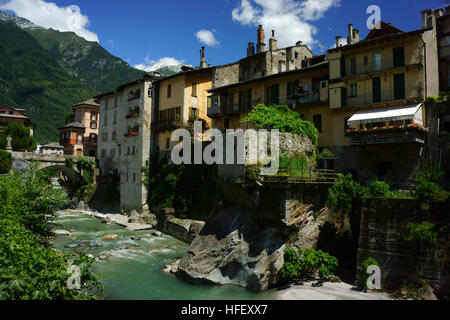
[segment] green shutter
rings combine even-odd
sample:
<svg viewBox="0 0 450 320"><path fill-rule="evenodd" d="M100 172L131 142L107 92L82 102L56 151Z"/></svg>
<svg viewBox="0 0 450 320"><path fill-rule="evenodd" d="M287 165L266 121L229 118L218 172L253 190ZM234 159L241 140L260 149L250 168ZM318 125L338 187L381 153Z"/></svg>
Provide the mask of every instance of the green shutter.
<svg viewBox="0 0 450 320"><path fill-rule="evenodd" d="M380 102L381 102L381 78L379 77L375 77L377 78L373 78L373 103Z"/></svg>
<svg viewBox="0 0 450 320"><path fill-rule="evenodd" d="M341 77L344 77L345 75L346 65L345 60L342 56L340 63L341 67L340 65L341 69Z"/></svg>
<svg viewBox="0 0 450 320"><path fill-rule="evenodd" d="M271 88L271 104L279 104L279 84L273 84Z"/></svg>
<svg viewBox="0 0 450 320"><path fill-rule="evenodd" d="M248 103L247 104L248 109L250 109L252 106L252 89L248 89L247 96Z"/></svg>
<svg viewBox="0 0 450 320"><path fill-rule="evenodd" d="M291 98L292 94L292 90L291 88L293 83L292 82L288 82L287 85L287 98Z"/></svg>
<svg viewBox="0 0 450 320"><path fill-rule="evenodd" d="M401 99L405 99L405 75L403 74L398 74L394 75L394 99L396 100Z"/></svg>
<svg viewBox="0 0 450 320"><path fill-rule="evenodd" d="M395 67L400 67L405 65L405 58L404 51L404 47L393 48L394 66Z"/></svg>
<svg viewBox="0 0 450 320"><path fill-rule="evenodd" d="M347 106L347 88L343 87L341 89L341 106L343 107Z"/></svg>

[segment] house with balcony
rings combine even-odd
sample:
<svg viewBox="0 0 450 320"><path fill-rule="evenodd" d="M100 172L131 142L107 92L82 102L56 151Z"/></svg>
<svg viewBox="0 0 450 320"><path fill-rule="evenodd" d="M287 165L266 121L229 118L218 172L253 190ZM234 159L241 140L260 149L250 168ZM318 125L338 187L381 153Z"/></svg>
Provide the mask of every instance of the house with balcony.
<svg viewBox="0 0 450 320"><path fill-rule="evenodd" d="M113 91L95 96L96 100L100 105L100 112L101 120L99 127L98 156L100 173L99 180L109 184L117 185L120 190L120 209L129 212L133 210L141 211L147 200L147 192L142 183L142 169L148 162L150 154L151 138L150 126L152 121L152 112L154 92L154 82L161 76L156 71L145 75L141 78L122 85Z"/></svg>
<svg viewBox="0 0 450 320"><path fill-rule="evenodd" d="M328 51L329 69L329 108L334 117L343 119L344 129L335 128L334 141L329 147L338 158L337 167L339 171L350 171L362 181L373 179L382 179L394 185L401 185L406 181L413 181L415 170L424 159L424 151L427 134L425 101L427 96L437 95L439 91L436 38L435 28L425 28L404 33L391 24L381 22L381 29L372 29L364 40L359 41L359 31L349 24L349 34L346 45L341 45L340 37L336 37L336 47Z"/></svg>
<svg viewBox="0 0 450 320"><path fill-rule="evenodd" d="M92 99L76 104L72 107L74 113L75 121L67 124L64 127L60 128L60 144L64 149L64 154L71 155L95 157L97 154L97 148L99 113L99 105Z"/></svg>
<svg viewBox="0 0 450 320"><path fill-rule="evenodd" d="M171 139L172 132L176 129L184 126L195 121L202 121L204 129L209 128L211 124L211 120L207 114L207 100L209 95L208 91L212 85L212 68L207 65L205 58L205 54L204 47L201 48L201 55L200 66L196 68L185 66L181 67L183 71L174 75L162 78L155 82L155 93L158 97L155 100L151 127L152 129L154 148L159 151L162 156L166 155L169 151L173 148L174 144Z"/></svg>
<svg viewBox="0 0 450 320"><path fill-rule="evenodd" d="M222 130L231 129L245 128L241 121L257 104L273 105L287 105L301 114L303 119L314 122L320 131L325 123L322 120L322 115L328 108L328 63L323 56L307 59L303 68L295 70L281 72L271 75L214 88L208 91L212 94L208 99L208 117L212 118L213 126Z"/></svg>

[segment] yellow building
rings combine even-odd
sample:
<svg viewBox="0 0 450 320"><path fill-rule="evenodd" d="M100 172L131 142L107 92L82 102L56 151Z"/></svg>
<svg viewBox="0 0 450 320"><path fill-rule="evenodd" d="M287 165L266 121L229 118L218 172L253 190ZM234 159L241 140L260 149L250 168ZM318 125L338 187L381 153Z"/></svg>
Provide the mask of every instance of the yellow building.
<svg viewBox="0 0 450 320"><path fill-rule="evenodd" d="M154 119L151 126L154 136L154 143L157 149L163 151L168 151L174 146L170 139L173 131L178 128L184 125L190 120L199 119L203 120L205 127L211 126L211 121L207 116L207 99L209 95L208 91L212 85L212 68L205 66L202 68L195 69L183 67L184 71L175 75L163 78L155 83L157 95L157 101L155 102Z"/></svg>
<svg viewBox="0 0 450 320"><path fill-rule="evenodd" d="M433 28L404 32L389 24L381 22L381 28L372 30L364 40L359 41L359 32L349 25L349 34L346 46L340 46L340 37L336 37L336 48L328 51L330 84L329 115L335 119L334 140L320 143L329 146L339 160L337 167L342 171L352 171L360 180L383 179L394 185L401 185L413 179L414 172L423 160L423 150L427 135L425 101L427 96L438 94L438 79L436 33Z"/></svg>

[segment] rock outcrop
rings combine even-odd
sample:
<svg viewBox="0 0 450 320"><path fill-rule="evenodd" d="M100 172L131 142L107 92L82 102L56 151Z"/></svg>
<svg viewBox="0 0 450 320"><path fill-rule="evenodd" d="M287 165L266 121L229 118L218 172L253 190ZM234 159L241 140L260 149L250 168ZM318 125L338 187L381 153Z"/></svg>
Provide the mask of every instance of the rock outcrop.
<svg viewBox="0 0 450 320"><path fill-rule="evenodd" d="M256 292L264 290L275 284L277 274L283 264L283 253L285 248L286 236L279 228L272 226L261 228L252 222L250 210L235 207L224 207L212 216L198 236L194 240L180 261L177 275L194 284L199 283L230 284L242 286Z"/></svg>
<svg viewBox="0 0 450 320"><path fill-rule="evenodd" d="M159 210L158 217L158 229L165 233L170 235L178 239L187 243L191 243L200 232L205 224L205 221L200 221L189 219L182 219L175 217L176 211L172 208L167 208Z"/></svg>

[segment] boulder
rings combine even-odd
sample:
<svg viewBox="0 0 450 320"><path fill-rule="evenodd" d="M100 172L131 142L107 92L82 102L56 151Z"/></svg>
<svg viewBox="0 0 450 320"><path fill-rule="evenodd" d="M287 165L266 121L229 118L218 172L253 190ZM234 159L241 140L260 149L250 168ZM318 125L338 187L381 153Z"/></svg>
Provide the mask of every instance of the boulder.
<svg viewBox="0 0 450 320"><path fill-rule="evenodd" d="M106 260L110 261L112 256L111 254L103 254L99 256L98 255L98 259L103 261Z"/></svg>
<svg viewBox="0 0 450 320"><path fill-rule="evenodd" d="M129 217L128 222L131 223L139 223L139 219L140 217L136 210L132 210Z"/></svg>
<svg viewBox="0 0 450 320"><path fill-rule="evenodd" d="M71 236L71 232L64 230L56 230L53 232L57 235Z"/></svg>
<svg viewBox="0 0 450 320"><path fill-rule="evenodd" d="M165 266L163 270L164 273L172 274L176 274L178 272L178 268L180 260L178 260L174 262Z"/></svg>
<svg viewBox="0 0 450 320"><path fill-rule="evenodd" d="M153 234L152 235L157 237L161 237L162 235L163 234L159 231L155 231L151 233Z"/></svg>
<svg viewBox="0 0 450 320"><path fill-rule="evenodd" d="M224 207L212 215L199 234L192 242L180 261L177 275L182 278L194 284L203 283L226 284L238 285L256 292L265 290L276 284L276 276L283 264L283 254L285 247L286 236L283 230L273 224L263 228L252 222L250 210L236 207Z"/></svg>
<svg viewBox="0 0 450 320"><path fill-rule="evenodd" d="M118 238L118 235L116 234L108 234L110 235L106 235L102 237L101 238L101 239L106 240L114 240Z"/></svg>
<svg viewBox="0 0 450 320"><path fill-rule="evenodd" d="M141 240L141 238L136 236L131 236L131 238L129 239L134 240Z"/></svg>
<svg viewBox="0 0 450 320"><path fill-rule="evenodd" d="M76 209L79 210L85 210L85 205L84 200L83 202L82 200L78 202L76 206Z"/></svg>

